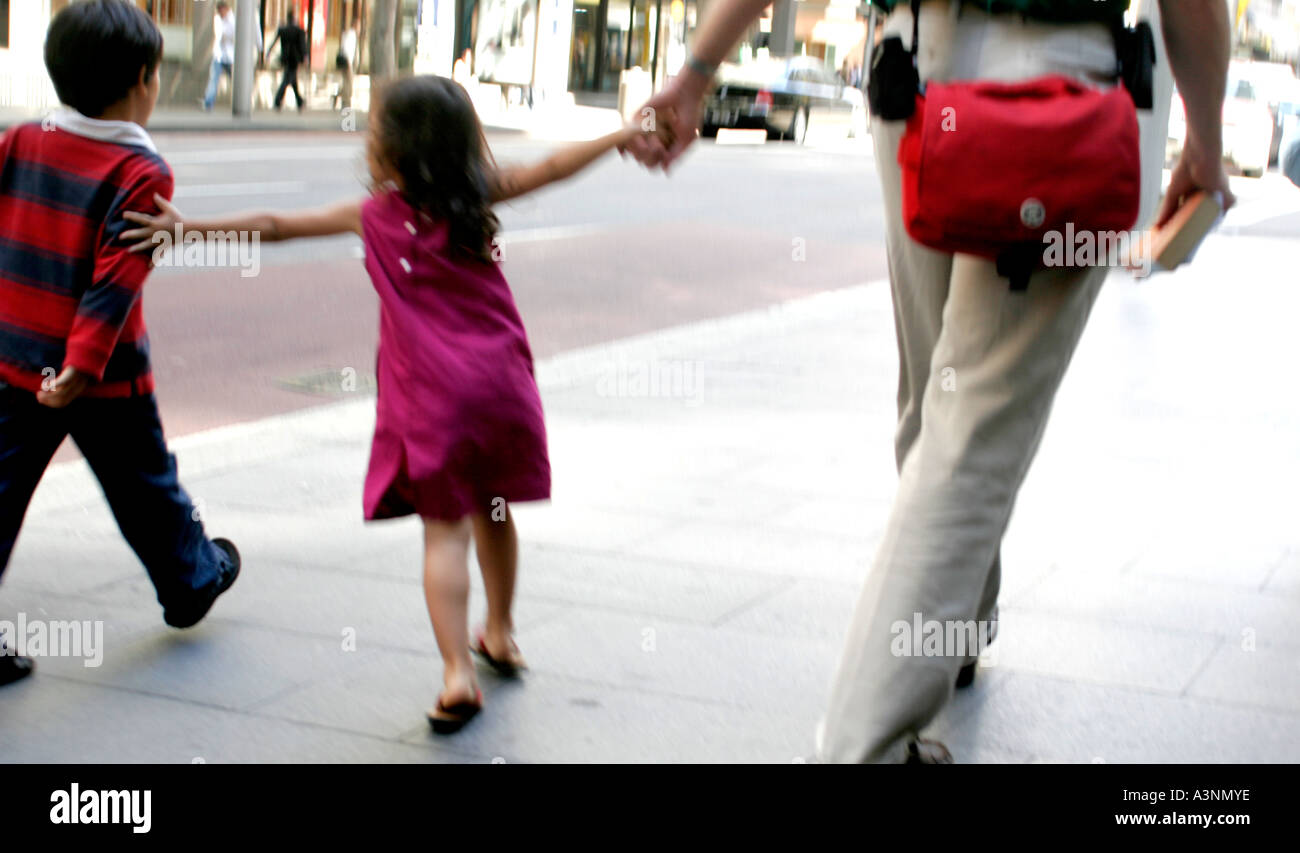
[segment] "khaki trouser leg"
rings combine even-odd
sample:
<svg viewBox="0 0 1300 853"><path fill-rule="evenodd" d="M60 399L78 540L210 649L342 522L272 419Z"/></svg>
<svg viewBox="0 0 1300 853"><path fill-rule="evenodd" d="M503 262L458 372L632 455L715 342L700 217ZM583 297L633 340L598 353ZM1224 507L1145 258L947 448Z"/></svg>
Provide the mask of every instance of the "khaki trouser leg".
<svg viewBox="0 0 1300 853"><path fill-rule="evenodd" d="M901 217L901 178L894 158L903 129L903 123L874 120L872 132L876 163L890 166L880 169L887 216L887 253L899 359L899 379L897 397L898 421L895 436L895 456L899 472L920 431L922 400L931 374L931 361L942 327L942 314L948 295L953 256L921 246L908 238ZM992 619L1000 590L1001 569L1000 550L995 554L981 598L978 619L986 622Z"/></svg>
<svg viewBox="0 0 1300 853"><path fill-rule="evenodd" d="M963 622L977 618L1015 496L1040 441L1055 394L1106 272L1101 269L1078 273L1050 271L1035 277L1027 293L1011 293L990 263L957 256L941 335L933 358L934 373L951 366L953 385L930 381L923 396L921 433L903 465L897 496L876 559L855 610L819 746L824 759L834 761L898 761L907 742L947 704L962 657L895 656L893 647L895 623L913 624L913 619Z"/></svg>

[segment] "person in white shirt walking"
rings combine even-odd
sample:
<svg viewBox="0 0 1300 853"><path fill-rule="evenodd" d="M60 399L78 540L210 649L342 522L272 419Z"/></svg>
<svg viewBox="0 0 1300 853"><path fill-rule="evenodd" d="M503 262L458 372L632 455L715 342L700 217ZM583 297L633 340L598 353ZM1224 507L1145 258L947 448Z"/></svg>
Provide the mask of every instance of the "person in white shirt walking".
<svg viewBox="0 0 1300 853"><path fill-rule="evenodd" d="M229 3L223 0L217 3L214 21L214 48L209 80L203 103L204 109L210 111L214 104L222 74L233 77L233 69L237 28L236 17ZM263 41L261 29L256 27L258 55L262 53Z"/></svg>

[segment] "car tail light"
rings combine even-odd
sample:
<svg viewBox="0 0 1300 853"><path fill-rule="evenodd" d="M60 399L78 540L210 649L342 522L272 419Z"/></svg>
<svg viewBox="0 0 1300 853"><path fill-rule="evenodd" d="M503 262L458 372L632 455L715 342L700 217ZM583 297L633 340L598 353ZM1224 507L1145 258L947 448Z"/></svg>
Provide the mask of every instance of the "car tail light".
<svg viewBox="0 0 1300 853"><path fill-rule="evenodd" d="M773 98L770 91L763 90L758 92L755 98L755 106L764 107L770 108L773 104Z"/></svg>
<svg viewBox="0 0 1300 853"><path fill-rule="evenodd" d="M1222 121L1225 126L1232 127L1239 123L1242 112L1242 107L1241 102L1230 98L1225 101L1224 107L1222 113Z"/></svg>

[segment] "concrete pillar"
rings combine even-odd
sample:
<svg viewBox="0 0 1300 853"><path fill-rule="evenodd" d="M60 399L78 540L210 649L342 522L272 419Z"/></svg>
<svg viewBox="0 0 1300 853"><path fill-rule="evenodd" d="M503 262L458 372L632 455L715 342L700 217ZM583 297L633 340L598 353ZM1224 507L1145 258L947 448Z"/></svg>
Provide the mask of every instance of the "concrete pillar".
<svg viewBox="0 0 1300 853"><path fill-rule="evenodd" d="M772 25L769 42L769 52L772 57L788 57L794 55L795 32L797 5L796 0L775 0L773 7Z"/></svg>
<svg viewBox="0 0 1300 853"><path fill-rule="evenodd" d="M233 114L237 117L251 117L255 69L257 58L258 46L257 29L259 25L257 0L238 0L235 10L236 18L236 43L233 72Z"/></svg>

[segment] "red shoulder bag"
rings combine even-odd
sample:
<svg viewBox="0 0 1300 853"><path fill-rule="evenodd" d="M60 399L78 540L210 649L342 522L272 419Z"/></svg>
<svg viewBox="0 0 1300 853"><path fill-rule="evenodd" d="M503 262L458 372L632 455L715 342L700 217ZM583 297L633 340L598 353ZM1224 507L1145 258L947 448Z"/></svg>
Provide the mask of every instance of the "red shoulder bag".
<svg viewBox="0 0 1300 853"><path fill-rule="evenodd" d="M1137 222L1141 188L1138 121L1134 101L1124 84L1102 89L1060 74L1014 83L984 81L930 82L918 96L897 153L902 172L902 211L907 232L915 241L939 251L972 254L998 261L999 273L1010 278L1013 289L1022 289L1043 258L1045 235L1053 231L1064 233L1069 223L1075 232L1127 231ZM913 60L917 49L919 0L913 0Z"/></svg>

